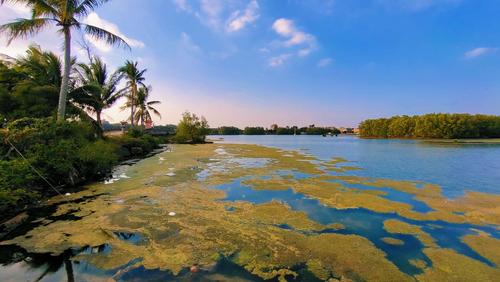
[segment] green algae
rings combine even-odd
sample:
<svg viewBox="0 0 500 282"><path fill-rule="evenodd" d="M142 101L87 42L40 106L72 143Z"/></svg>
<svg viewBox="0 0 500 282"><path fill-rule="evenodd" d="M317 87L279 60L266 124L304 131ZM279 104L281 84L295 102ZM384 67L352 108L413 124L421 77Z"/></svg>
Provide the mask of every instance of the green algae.
<svg viewBox="0 0 500 282"><path fill-rule="evenodd" d="M387 232L397 234L404 234L415 235L425 246L432 247L437 247L437 246L433 238L429 234L425 232L418 226L407 223L398 220L392 219L384 221L384 228Z"/></svg>
<svg viewBox="0 0 500 282"><path fill-rule="evenodd" d="M394 245L404 245L404 241L394 238L390 237L389 237L384 237L380 239L387 244Z"/></svg>
<svg viewBox="0 0 500 282"><path fill-rule="evenodd" d="M108 244L112 251L108 253L88 256L88 262L102 269L112 269L126 264L136 258L141 258L133 267L143 266L148 269L170 270L175 274L192 265L210 266L222 257L230 257L250 272L265 279L292 277L299 275L294 266L303 265L319 279L347 281L412 281L411 277L401 272L394 264L387 260L386 255L367 239L356 235L318 234L314 233L326 229L344 229L341 224L322 225L309 219L305 213L296 211L278 202L256 205L244 202L231 203L231 212L227 208L227 203L218 201L226 196L223 191L208 188L251 175L241 183L254 189L279 190L292 189L331 207L342 209L361 207L378 212L395 212L406 217L419 220L438 219L461 222L495 223L494 215L499 215L497 198L485 198L481 193L471 193L451 204L442 198L439 187L425 184L421 189L413 182L381 180L352 176L333 176L324 174L324 170L343 170L339 165L346 160L336 159L326 162L296 151L286 151L253 145L175 145L172 151L139 162L126 172L130 178L107 185L94 183L87 190L71 195L70 199L99 194L97 198L79 203L65 203L66 198L56 197L50 201L61 203L56 214L65 214L71 211L82 218L76 221L56 221L33 229L25 236L16 238L4 244L15 243L33 252L62 253L65 249ZM378 187L391 187L414 195L438 211L424 215L413 211L410 205L391 201L383 197L386 193L376 190L361 190L345 187L331 179L339 179L350 183ZM418 277L423 280L442 276L440 265L447 265L442 258L449 255L457 261L470 265L470 259L457 254L444 253L426 249L434 264L430 270L423 262L413 261L414 265L427 271ZM383 226L388 232L414 235L428 247L437 248L433 238L416 226L395 220L387 220ZM491 239L465 237L464 241L486 257L498 259L498 254L485 250ZM114 231L139 233L146 239L144 245L138 246L116 238ZM271 160L262 166L244 167L231 158L258 158ZM281 175L278 171L291 171L310 174L308 178L297 179L288 175ZM207 172L208 177L200 181L199 174ZM394 238L383 238L389 243L397 243ZM462 211L465 215L455 215L453 211ZM291 229L282 229L279 225L287 225ZM165 160L158 163L159 156ZM486 206L480 204L486 199Z"/></svg>

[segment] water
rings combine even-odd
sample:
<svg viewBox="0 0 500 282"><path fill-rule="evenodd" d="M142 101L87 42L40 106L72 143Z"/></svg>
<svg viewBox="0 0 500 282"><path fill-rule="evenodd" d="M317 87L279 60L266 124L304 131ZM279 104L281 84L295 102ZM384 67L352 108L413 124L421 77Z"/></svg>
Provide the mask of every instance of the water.
<svg viewBox="0 0 500 282"><path fill-rule="evenodd" d="M467 190L488 193L500 194L500 145L466 145L429 143L416 140L376 139L362 139L351 136L332 137L312 136L277 136L273 135L259 136L252 136L241 135L237 136L221 136L225 139L217 142L224 143L234 143L257 144L287 149L300 149L321 159L328 160L334 157L340 157L349 161L348 165L356 166L363 169L348 172L352 175L401 180L421 181L442 186L444 196L451 198L462 196Z"/></svg>
<svg viewBox="0 0 500 282"><path fill-rule="evenodd" d="M483 257L462 242L460 238L469 234L478 234L473 229L480 230L489 233L495 238L500 239L500 231L492 226L481 226L469 224L458 224L441 221L418 221L405 218L393 213L378 213L363 208L345 209L336 209L322 205L318 200L312 199L303 194L295 192L291 189L285 190L255 190L241 182L251 177L245 177L229 183L220 185L213 188L222 190L227 194L223 201L243 201L260 204L277 201L287 205L293 210L305 212L309 218L319 223L326 225L334 223L339 223L345 226L345 229L336 230L327 228L319 233L327 233L353 234L362 236L373 242L376 247L387 253L387 258L391 261L402 271L411 275L420 274L421 270L410 263L410 260L419 259L431 266L431 262L422 251L424 246L417 238L411 235L389 233L384 228L384 220L394 219L418 226L433 237L439 247L452 249L459 253L480 261L491 266L496 266L491 262ZM391 237L403 241L404 245L390 245L381 240L385 237ZM282 229L292 229L287 225L281 225Z"/></svg>
<svg viewBox="0 0 500 282"><path fill-rule="evenodd" d="M461 197L465 191L478 191L488 193L500 194L500 146L478 145L440 145L411 140L365 140L352 137L290 136L224 136L223 143L241 143L258 144L280 148L300 150L324 160L340 157L349 161L343 165L360 167L360 170L348 171L347 175L415 181L440 185L446 198ZM500 230L493 226L479 226L471 224L458 224L441 221L418 221L409 219L394 213L379 213L361 208L339 210L325 205L291 189L277 191L273 190L254 190L251 186L242 185L242 181L253 176L248 176L213 188L226 191L226 212L234 212L233 201L244 201L260 205L275 200L284 203L293 210L305 212L310 219L325 225L336 223L344 225L344 229L327 228L320 231L299 231L285 224L275 226L291 232L302 232L308 235L323 233L354 234L365 237L386 254L387 258L406 274L415 275L423 271L409 262L418 259L430 266L432 262L423 252L424 247L421 241L413 235L388 233L384 228L384 220L393 219L418 226L432 237L438 247L450 249L491 266L495 265L462 242L461 237L470 234L477 234L477 230L486 232L500 240ZM142 280L171 281L205 281L218 280L222 277L228 281L239 279L243 281L260 281L261 279L247 272L244 268L233 263L230 258L224 258L212 266L193 274L187 267L177 277L168 271L157 269L131 268L142 259L136 258L117 268L105 270L96 267L86 261L85 257L108 254L113 248L107 244L95 246L88 246L78 249L70 249L58 256L47 254L31 254L15 246L0 246L0 281L73 281L76 277L81 280L105 279L112 277L117 281L138 281ZM375 187L344 182L334 179L345 187L362 190L378 190L386 193L380 196L393 201L409 204L415 212L426 213L433 211L427 204L416 199L413 195L386 187ZM222 172L227 169L224 162L246 168L257 168L265 166L271 160L262 158L229 158L222 161L212 160L207 164L208 168L197 174L198 180L202 181L210 176L212 172ZM117 232L112 235L134 247L141 247L149 241L141 233ZM45 211L33 211L32 213L43 214L50 220L77 220L73 210L59 217L51 216L56 207L51 207ZM298 171L282 170L273 172L274 175L289 176L299 180L315 176ZM19 236L42 223L35 223L16 230L10 236ZM304 281L312 281L304 266L296 266ZM382 241L386 237L402 240L402 245L389 244ZM227 152L218 149L217 154L227 157ZM152 204L158 199L144 199ZM120 174L116 179L128 180ZM261 179L270 179L273 175L266 175ZM90 199L81 198L75 204Z"/></svg>

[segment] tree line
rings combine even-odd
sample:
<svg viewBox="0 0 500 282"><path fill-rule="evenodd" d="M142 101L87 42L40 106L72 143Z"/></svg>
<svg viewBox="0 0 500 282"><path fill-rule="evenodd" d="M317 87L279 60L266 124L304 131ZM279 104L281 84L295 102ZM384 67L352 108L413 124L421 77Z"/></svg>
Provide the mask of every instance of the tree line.
<svg viewBox="0 0 500 282"><path fill-rule="evenodd" d="M306 127L289 126L283 127L278 127L276 124L270 127L272 128L256 127L246 127L242 129L232 126L224 126L216 128L212 128L209 130L209 134L214 135L322 135L331 134L335 135L340 134L340 130L336 128L332 127L317 127L313 125Z"/></svg>
<svg viewBox="0 0 500 282"><path fill-rule="evenodd" d="M500 116L488 115L454 114L434 113L430 114L411 116L394 116L389 118L369 119L362 122L359 127L361 137L370 138L429 138L448 139L471 138L500 138Z"/></svg>

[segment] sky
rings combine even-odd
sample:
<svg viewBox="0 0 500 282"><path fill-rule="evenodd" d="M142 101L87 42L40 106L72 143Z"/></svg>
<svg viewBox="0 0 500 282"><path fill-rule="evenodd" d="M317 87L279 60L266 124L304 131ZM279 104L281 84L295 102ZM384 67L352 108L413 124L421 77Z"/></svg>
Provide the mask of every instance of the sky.
<svg viewBox="0 0 500 282"><path fill-rule="evenodd" d="M500 114L500 1L496 0L149 0L145 1L112 0L81 20L107 29L123 37L133 50L109 46L77 33L73 35L73 51L80 61L87 59L78 42L89 41L93 52L102 57L112 70L129 60L138 61L140 67L147 69L145 81L153 87L152 99L161 101L159 108L163 118L154 118L156 124L177 123L185 110L205 116L211 126L235 125L239 127L281 125L356 126L364 119L406 114L410 115L436 112ZM8 47L5 35L0 35L0 52L15 57L22 55L29 44L35 42L44 48L61 54L62 38L51 27L33 38L13 41ZM0 24L19 17L30 17L29 8L9 4L0 7ZM116 106L106 111L105 118L111 122L126 120L128 112L119 110L120 100Z"/></svg>

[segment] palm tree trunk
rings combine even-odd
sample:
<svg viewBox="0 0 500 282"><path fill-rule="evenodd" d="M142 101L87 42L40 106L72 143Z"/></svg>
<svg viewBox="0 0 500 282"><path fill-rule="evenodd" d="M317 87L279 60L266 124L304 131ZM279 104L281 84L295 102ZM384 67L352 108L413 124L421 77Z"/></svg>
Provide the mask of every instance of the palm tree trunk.
<svg viewBox="0 0 500 282"><path fill-rule="evenodd" d="M134 126L134 122L135 104L135 99L137 90L137 86L135 82L134 81L132 85L131 102L131 125Z"/></svg>
<svg viewBox="0 0 500 282"><path fill-rule="evenodd" d="M101 111L99 110L97 111L96 112L96 121L101 129L102 129L101 113Z"/></svg>
<svg viewBox="0 0 500 282"><path fill-rule="evenodd" d="M101 111L99 110L97 111L96 112L96 121L98 125L98 133L99 137L102 137L103 135L103 129L101 117Z"/></svg>
<svg viewBox="0 0 500 282"><path fill-rule="evenodd" d="M65 121L65 115L67 99L68 87L69 81L69 77L71 65L71 33L69 27L65 27L63 33L64 31L64 53L65 51L64 60L64 68L59 97L58 107L57 120L60 121Z"/></svg>

